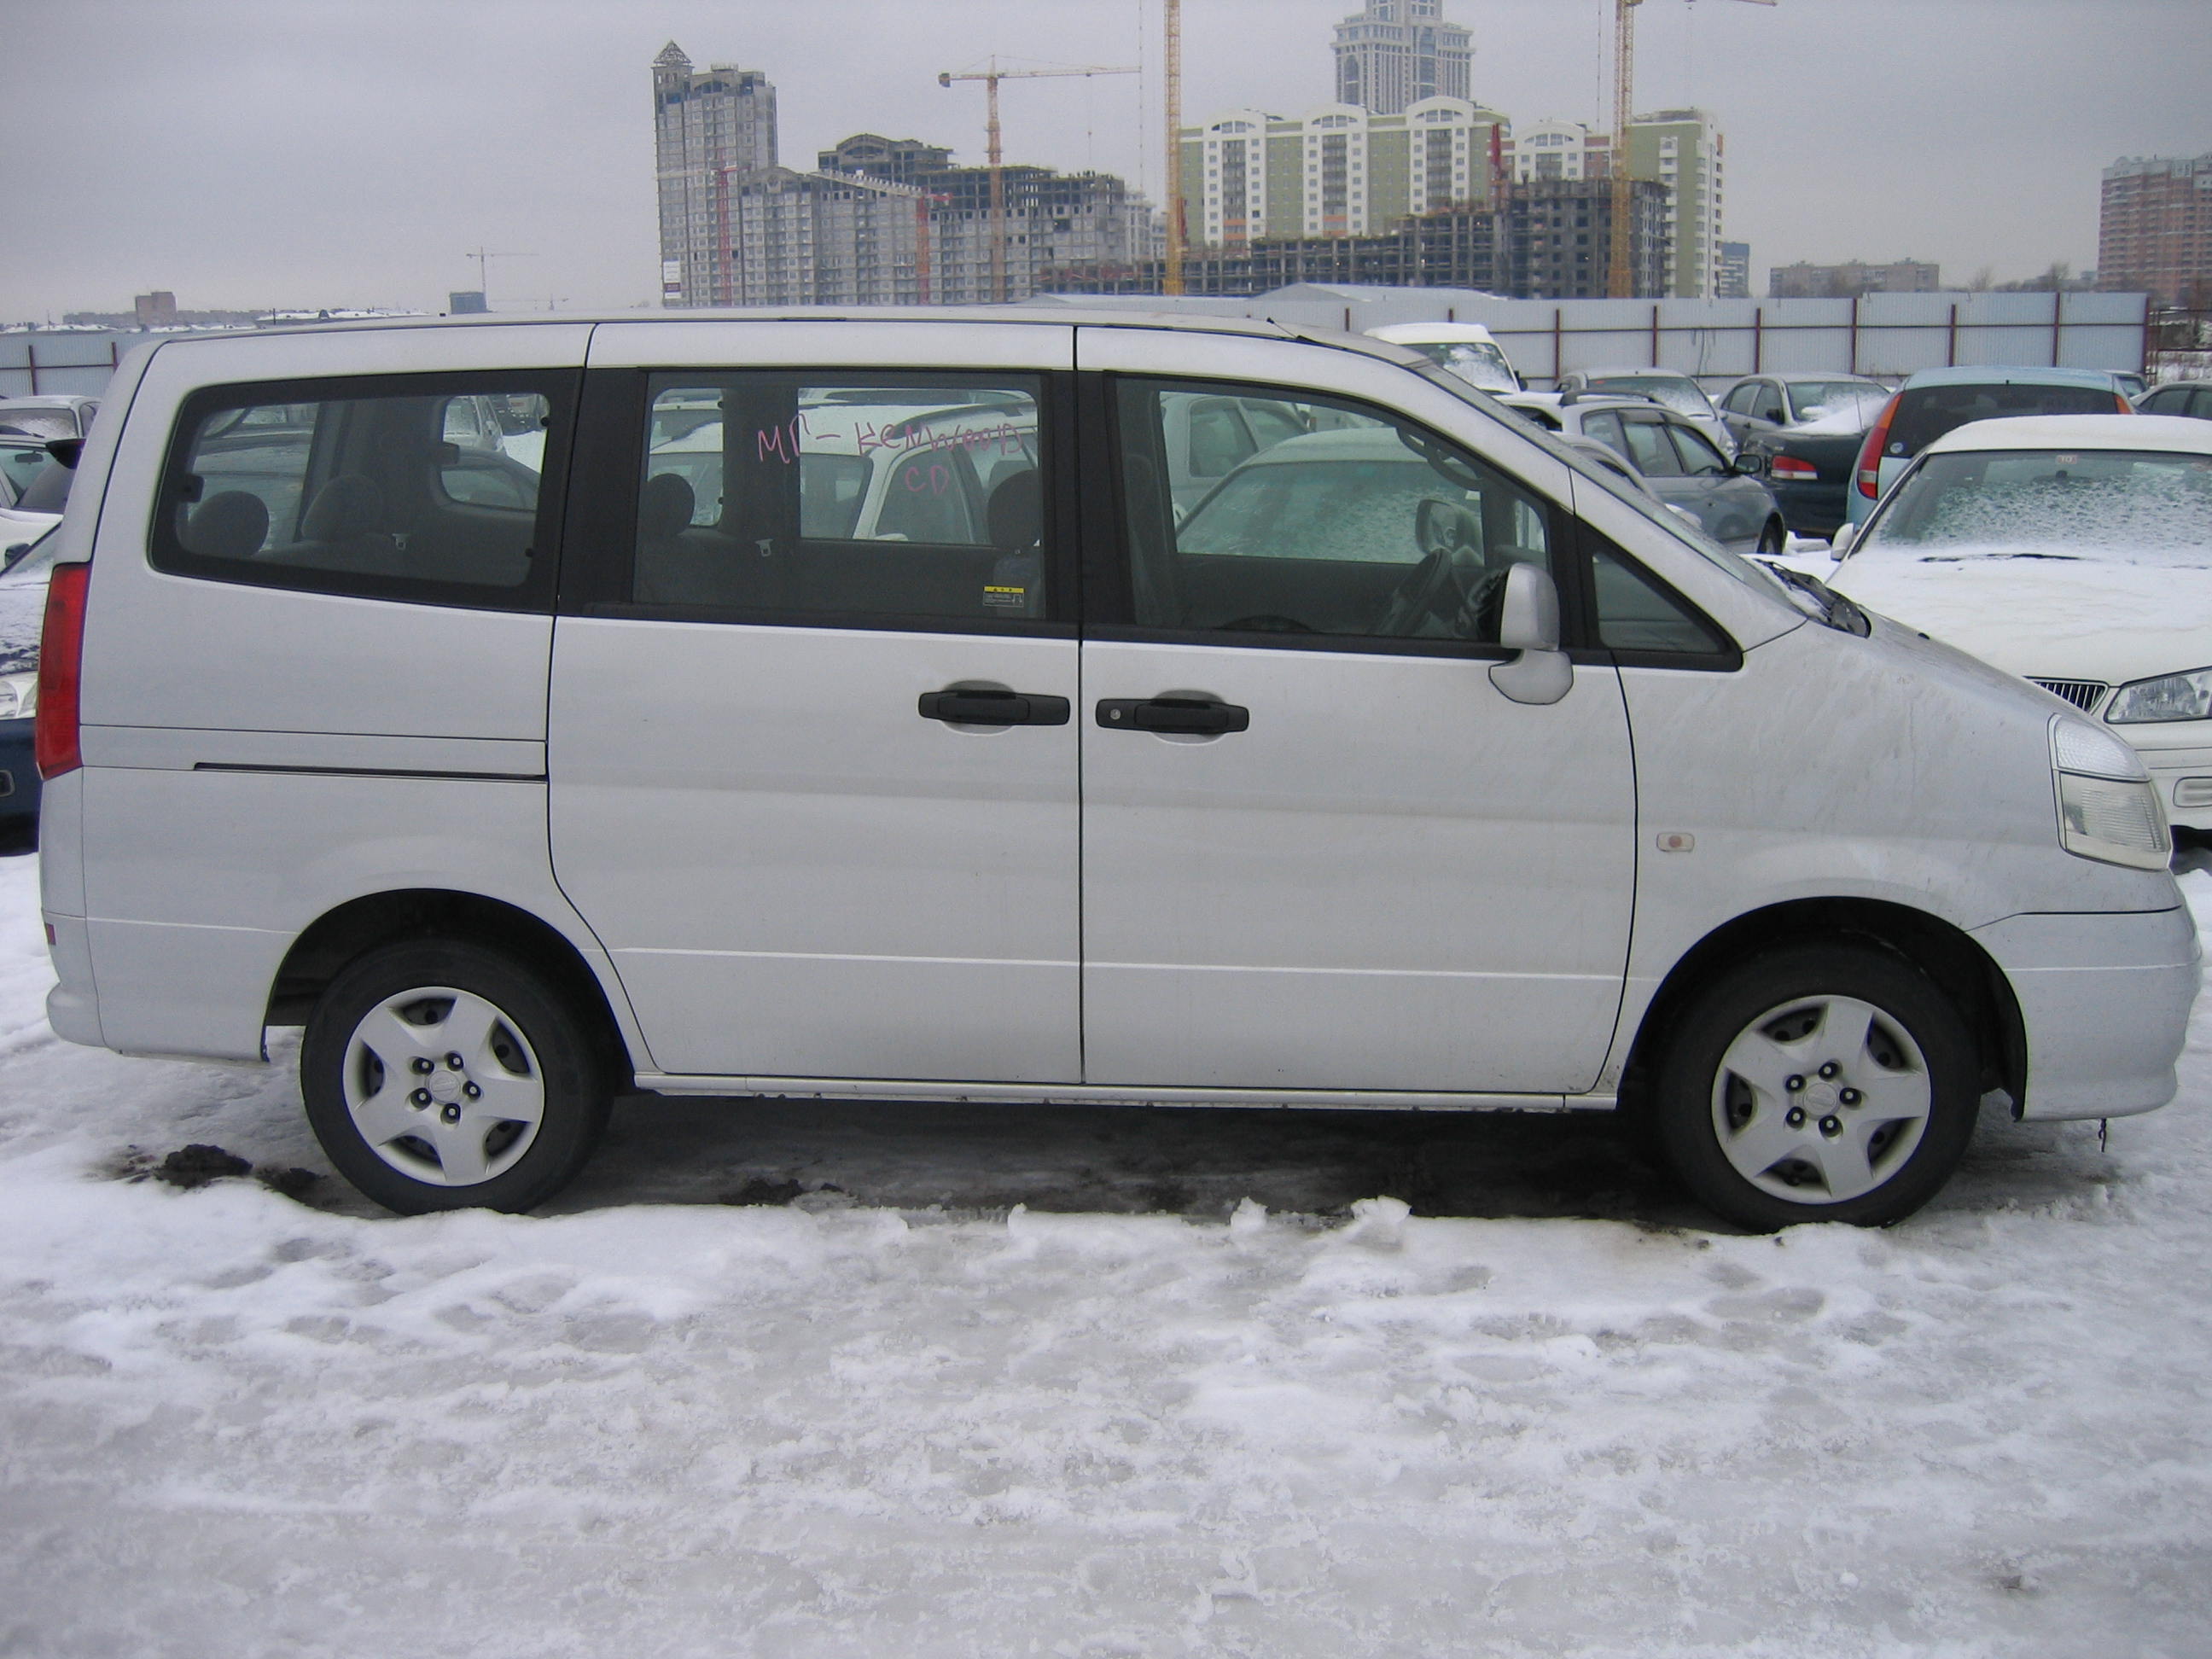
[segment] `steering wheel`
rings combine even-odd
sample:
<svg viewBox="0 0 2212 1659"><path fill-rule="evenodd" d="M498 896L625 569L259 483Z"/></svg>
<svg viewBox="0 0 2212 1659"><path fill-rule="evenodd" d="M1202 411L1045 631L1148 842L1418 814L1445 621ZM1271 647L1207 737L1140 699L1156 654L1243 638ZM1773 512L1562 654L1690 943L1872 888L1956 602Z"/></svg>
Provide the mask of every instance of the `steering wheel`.
<svg viewBox="0 0 2212 1659"><path fill-rule="evenodd" d="M1424 498L1416 507L1416 538L1425 556L1389 596L1372 630L1376 635L1480 639L1480 623L1502 589L1503 575L1490 572L1482 556L1480 523L1467 508L1434 498Z"/></svg>

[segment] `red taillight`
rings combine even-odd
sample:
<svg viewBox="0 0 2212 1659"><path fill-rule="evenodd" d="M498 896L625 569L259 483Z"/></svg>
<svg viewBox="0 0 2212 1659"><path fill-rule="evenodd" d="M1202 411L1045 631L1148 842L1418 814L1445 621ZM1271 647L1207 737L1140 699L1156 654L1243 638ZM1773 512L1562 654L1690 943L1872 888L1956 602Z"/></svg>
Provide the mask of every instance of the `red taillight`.
<svg viewBox="0 0 2212 1659"><path fill-rule="evenodd" d="M1800 458L1778 453L1772 458L1769 469L1771 477L1800 482L1817 480L1818 470L1814 465Z"/></svg>
<svg viewBox="0 0 2212 1659"><path fill-rule="evenodd" d="M56 565L50 577L42 632L34 734L34 757L41 778L50 780L82 766L80 738L80 685L85 603L91 567L84 562Z"/></svg>
<svg viewBox="0 0 2212 1659"><path fill-rule="evenodd" d="M1858 457L1856 470L1856 488L1860 495L1870 501L1877 499L1880 494L1880 463L1889 430L1901 397L1901 393L1892 396L1868 434Z"/></svg>

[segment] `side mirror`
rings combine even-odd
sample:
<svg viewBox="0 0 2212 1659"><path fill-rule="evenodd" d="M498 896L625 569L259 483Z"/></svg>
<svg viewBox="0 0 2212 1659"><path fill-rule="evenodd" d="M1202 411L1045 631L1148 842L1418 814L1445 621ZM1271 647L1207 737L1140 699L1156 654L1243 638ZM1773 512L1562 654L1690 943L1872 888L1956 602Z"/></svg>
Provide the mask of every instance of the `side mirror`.
<svg viewBox="0 0 2212 1659"><path fill-rule="evenodd" d="M1552 704L1563 699L1574 683L1572 662L1560 647L1559 601L1557 587L1549 572L1534 563L1517 562L1507 571L1501 611L1500 643L1518 653L1507 661L1493 665L1489 672L1493 684L1509 699L1524 704Z"/></svg>
<svg viewBox="0 0 2212 1659"><path fill-rule="evenodd" d="M1734 475L1756 477L1765 476L1770 470L1771 458L1762 452L1740 450L1730 462L1729 470Z"/></svg>
<svg viewBox="0 0 2212 1659"><path fill-rule="evenodd" d="M1847 521L1832 534L1830 543L1830 556L1839 561L1847 554L1856 536L1857 525Z"/></svg>

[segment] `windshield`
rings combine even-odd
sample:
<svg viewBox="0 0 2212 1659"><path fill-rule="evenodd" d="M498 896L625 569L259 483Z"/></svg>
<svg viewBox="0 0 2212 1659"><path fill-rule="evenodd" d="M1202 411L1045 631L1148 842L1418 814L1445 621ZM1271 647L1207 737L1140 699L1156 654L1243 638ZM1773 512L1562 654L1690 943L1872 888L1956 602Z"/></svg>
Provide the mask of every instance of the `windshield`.
<svg viewBox="0 0 2212 1659"><path fill-rule="evenodd" d="M1611 375L1589 381L1591 389L1610 392L1632 392L1645 395L1665 406L1696 417L1711 417L1714 414L1712 405L1695 382L1678 375Z"/></svg>
<svg viewBox="0 0 2212 1659"><path fill-rule="evenodd" d="M1856 550L1894 549L1926 559L1980 556L2043 557L2198 567L2212 564L2212 454L2086 449L2076 451L1965 451L1930 455L1902 483Z"/></svg>
<svg viewBox="0 0 2212 1659"><path fill-rule="evenodd" d="M1735 579L1803 612L1807 609L1788 586L1764 566L1727 550L1631 482L1585 458L1562 439L1497 403L1446 371L1431 368L1413 370L1494 418L1510 424L1512 429L1559 459L1582 479L1587 479Z"/></svg>
<svg viewBox="0 0 2212 1659"><path fill-rule="evenodd" d="M1890 394L1883 386L1860 381L1814 382L1793 382L1787 387L1797 422L1808 422L1840 415L1862 416L1869 424Z"/></svg>
<svg viewBox="0 0 2212 1659"><path fill-rule="evenodd" d="M1407 342L1409 348L1428 356L1432 362L1486 391L1511 392L1520 390L1520 384L1504 353L1492 342Z"/></svg>

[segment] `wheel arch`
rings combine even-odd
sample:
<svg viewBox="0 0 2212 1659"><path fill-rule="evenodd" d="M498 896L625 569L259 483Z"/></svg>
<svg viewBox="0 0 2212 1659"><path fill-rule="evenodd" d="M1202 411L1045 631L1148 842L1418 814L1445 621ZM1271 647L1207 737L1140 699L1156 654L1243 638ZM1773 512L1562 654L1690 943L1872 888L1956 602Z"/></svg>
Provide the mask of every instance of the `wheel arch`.
<svg viewBox="0 0 2212 1659"><path fill-rule="evenodd" d="M1623 1073L1622 1101L1625 1107L1638 1106L1668 1034L1703 987L1721 972L1776 947L1815 942L1860 943L1895 956L1927 975L1954 1003L1974 1039L1982 1066L1982 1092L2000 1090L2009 1094L2016 1116L2025 1098L2027 1070L2025 1025L2015 996L2002 969L1975 939L1951 923L1908 906L1863 898L1819 898L1786 902L1741 915L1705 934L1668 972L1643 1014Z"/></svg>
<svg viewBox="0 0 2212 1659"><path fill-rule="evenodd" d="M628 1043L604 988L576 945L558 930L520 907L477 894L441 889L407 889L362 896L334 908L303 930L289 948L273 981L264 1021L269 1025L302 1025L325 988L345 966L368 951L409 939L447 938L506 950L529 967L544 974L587 1021L620 1089L629 1088L633 1073Z"/></svg>

